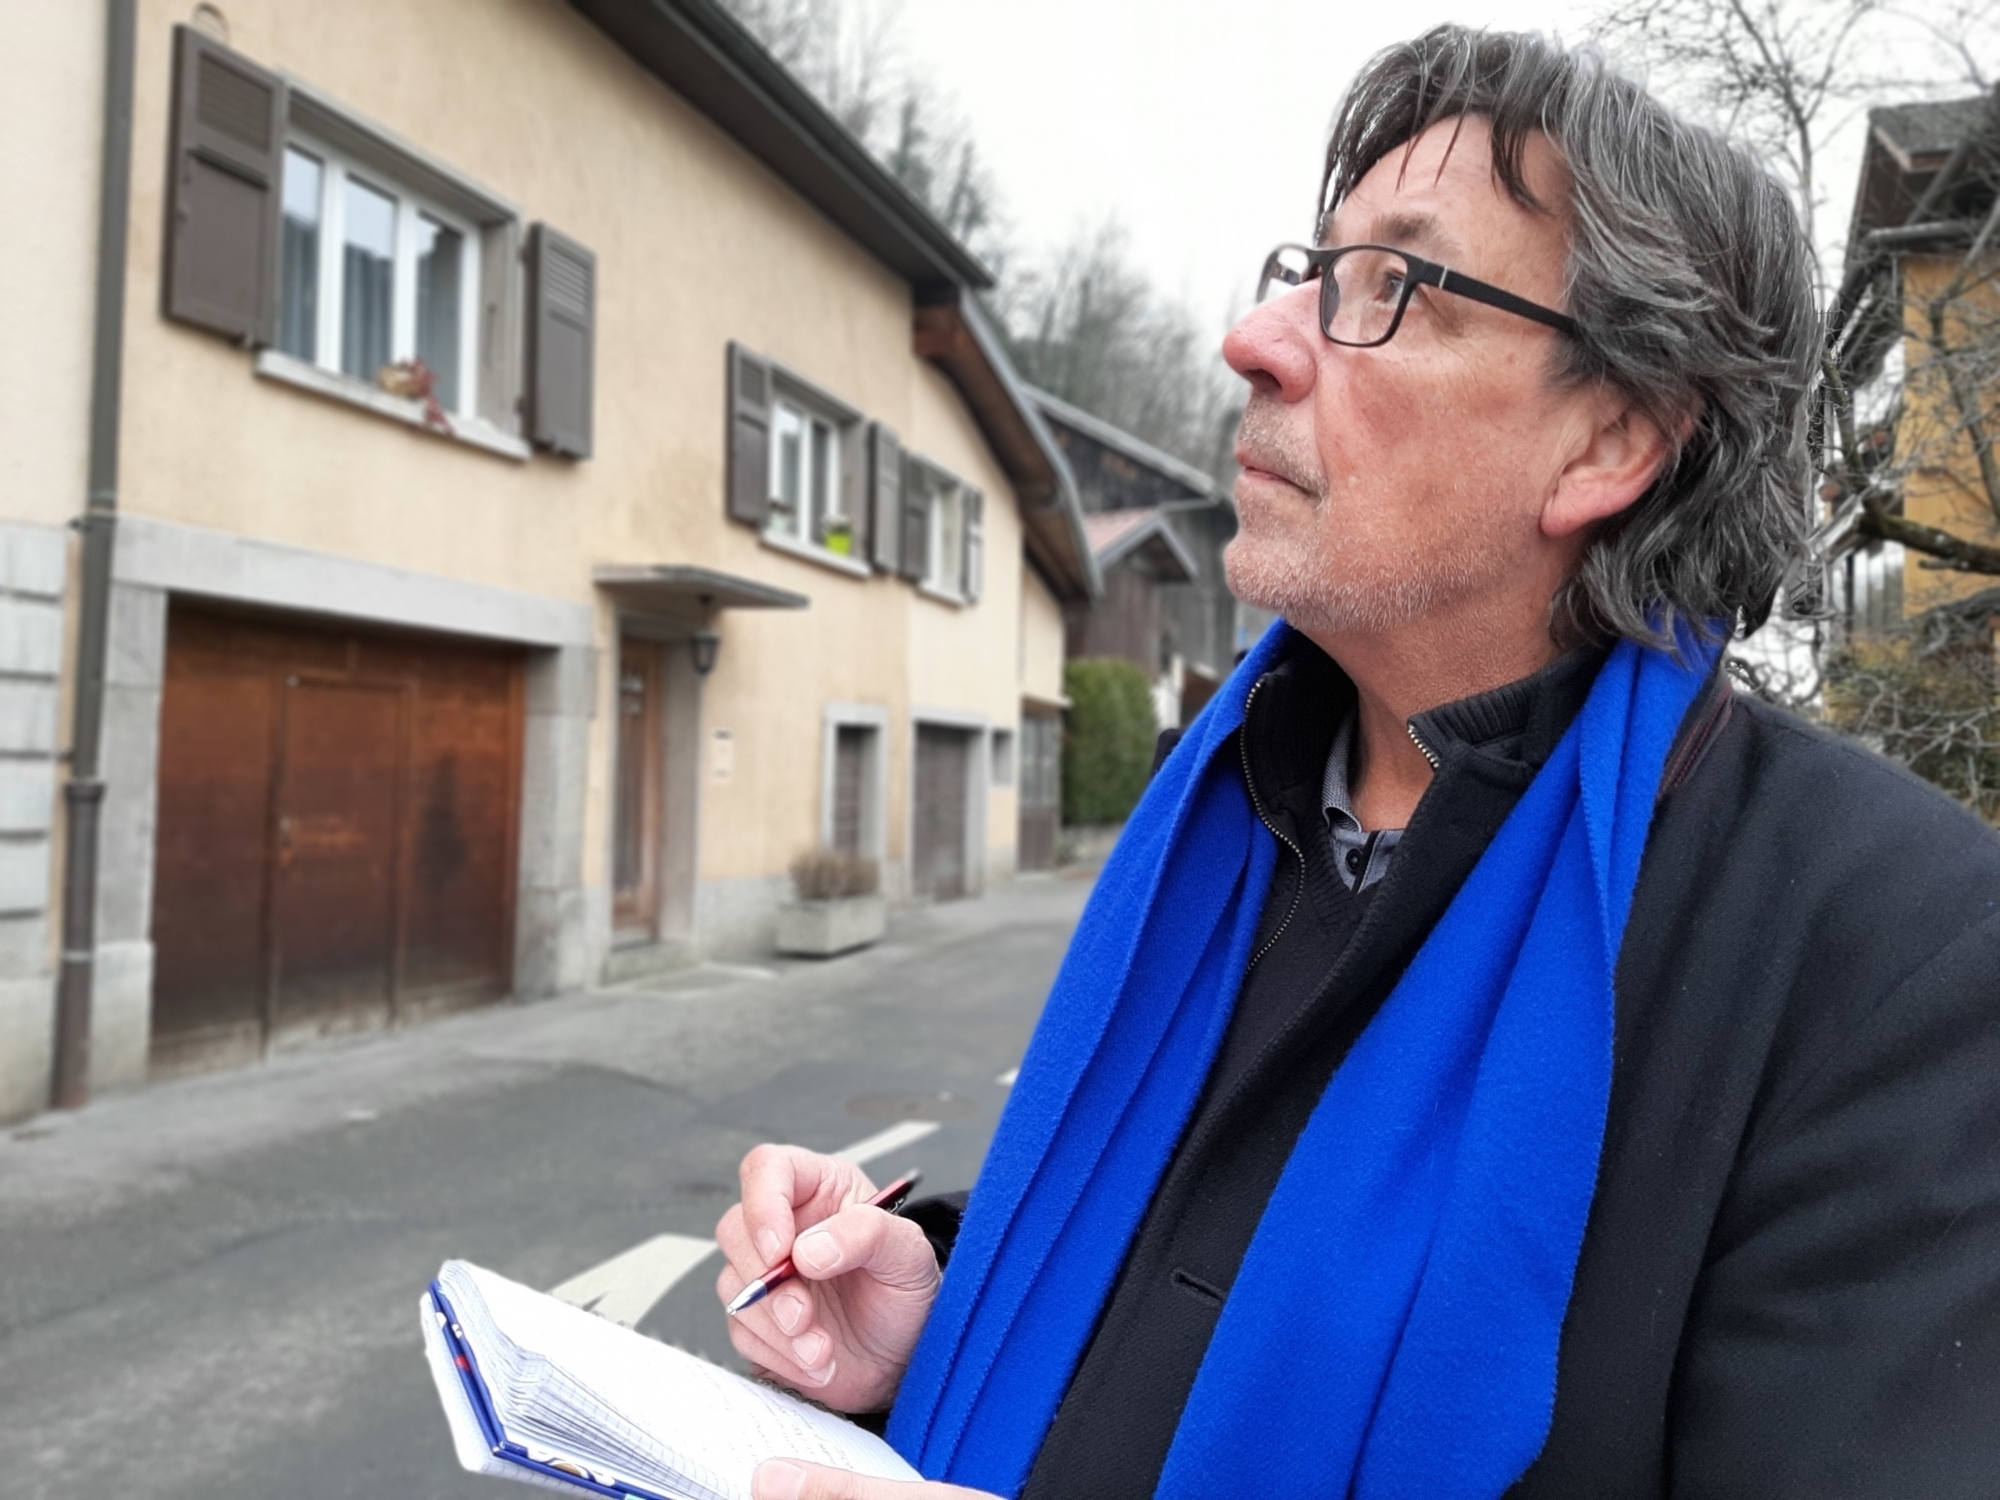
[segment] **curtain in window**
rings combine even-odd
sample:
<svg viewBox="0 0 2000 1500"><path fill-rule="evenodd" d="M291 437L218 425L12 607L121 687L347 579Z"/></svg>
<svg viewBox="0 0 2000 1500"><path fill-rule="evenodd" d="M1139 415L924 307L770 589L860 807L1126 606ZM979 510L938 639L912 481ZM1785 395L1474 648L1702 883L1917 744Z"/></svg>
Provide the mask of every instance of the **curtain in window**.
<svg viewBox="0 0 2000 1500"><path fill-rule="evenodd" d="M324 169L319 161L299 151L287 149L284 167L280 286L280 309L277 348L309 363L316 359L321 198Z"/></svg>
<svg viewBox="0 0 2000 1500"><path fill-rule="evenodd" d="M342 331L341 368L346 374L373 384L380 368L391 360L391 341L396 204L392 198L353 178L347 179L343 205L346 219L342 269Z"/></svg>
<svg viewBox="0 0 2000 1500"><path fill-rule="evenodd" d="M418 255L416 273L417 355L435 374L434 396L447 410L457 410L459 402L460 362L460 317L464 236L425 215L418 218Z"/></svg>

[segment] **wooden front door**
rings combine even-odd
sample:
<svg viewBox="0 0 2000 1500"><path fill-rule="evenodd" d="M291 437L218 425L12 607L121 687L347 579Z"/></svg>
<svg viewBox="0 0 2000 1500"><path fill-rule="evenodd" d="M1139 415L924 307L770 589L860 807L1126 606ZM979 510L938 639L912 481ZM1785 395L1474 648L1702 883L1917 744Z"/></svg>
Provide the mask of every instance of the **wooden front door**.
<svg viewBox="0 0 2000 1500"><path fill-rule="evenodd" d="M505 995L511 984L523 687L521 653L482 644L364 632L175 605L170 611L162 709L152 933L155 945L153 1063L169 1073L253 1057L275 1043L388 1024Z"/></svg>
<svg viewBox="0 0 2000 1500"><path fill-rule="evenodd" d="M1020 725L1020 758L1018 784L1017 866L1026 871L1052 868L1056 860L1060 805L1060 763L1061 721L1057 715L1023 709Z"/></svg>
<svg viewBox="0 0 2000 1500"><path fill-rule="evenodd" d="M967 731L931 725L917 726L914 824L913 885L917 894L935 900L954 899L966 895L968 796L972 735Z"/></svg>
<svg viewBox="0 0 2000 1500"><path fill-rule="evenodd" d="M655 643L624 636L620 643L613 842L614 927L627 940L648 941L657 936L659 909L660 806L663 781L663 722L661 648Z"/></svg>

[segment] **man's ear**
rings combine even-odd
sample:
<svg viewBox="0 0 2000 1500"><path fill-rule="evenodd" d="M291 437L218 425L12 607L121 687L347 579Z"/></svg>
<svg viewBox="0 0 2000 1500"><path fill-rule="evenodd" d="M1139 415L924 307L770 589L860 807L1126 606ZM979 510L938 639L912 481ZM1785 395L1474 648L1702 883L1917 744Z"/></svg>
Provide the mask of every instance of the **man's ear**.
<svg viewBox="0 0 2000 1500"><path fill-rule="evenodd" d="M1558 540L1582 532L1628 508L1646 492L1673 455L1674 445L1660 427L1636 403L1613 388L1605 387L1594 405L1593 426L1584 445L1564 467L1542 509L1539 526L1545 536ZM1682 422L1681 442L1692 432L1696 418L1692 413Z"/></svg>

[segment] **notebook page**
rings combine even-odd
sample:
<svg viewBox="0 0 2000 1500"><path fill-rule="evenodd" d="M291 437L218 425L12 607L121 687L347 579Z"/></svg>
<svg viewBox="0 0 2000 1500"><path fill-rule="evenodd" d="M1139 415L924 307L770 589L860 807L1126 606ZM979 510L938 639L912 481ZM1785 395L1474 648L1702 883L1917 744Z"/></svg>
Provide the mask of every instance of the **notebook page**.
<svg viewBox="0 0 2000 1500"><path fill-rule="evenodd" d="M885 1478L912 1479L920 1477L880 1439L830 1414L477 1267L462 1266L497 1331L523 1355L522 1371L545 1360L549 1373L533 1383L547 1405L610 1436L622 1431L647 1440L639 1450L673 1457L681 1477L718 1494L748 1496L750 1474L764 1457L793 1457ZM544 1426L503 1392L494 1393L511 1436L520 1417L525 1427Z"/></svg>

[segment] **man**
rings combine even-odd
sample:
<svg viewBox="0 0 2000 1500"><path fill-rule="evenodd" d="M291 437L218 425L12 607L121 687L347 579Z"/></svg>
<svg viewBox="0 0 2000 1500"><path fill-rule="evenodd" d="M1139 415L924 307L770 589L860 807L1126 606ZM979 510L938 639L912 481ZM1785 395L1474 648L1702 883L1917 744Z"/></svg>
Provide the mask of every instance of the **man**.
<svg viewBox="0 0 2000 1500"><path fill-rule="evenodd" d="M1281 249L1224 353L1248 382L1231 587L1285 617L1162 765L1092 897L971 1200L935 1200L902 1219L860 1205L870 1187L855 1169L791 1147L759 1147L720 1231L725 1299L788 1250L803 1274L733 1327L747 1359L841 1411L891 1412L889 1438L936 1483L898 1487L789 1462L761 1469L758 1496L908 1500L981 1492L1101 1500L1140 1495L1992 1496L2000 1471L2000 840L1943 797L1861 752L1728 690L1717 638L1761 623L1800 552L1807 390L1818 348L1804 243L1783 194L1755 163L1583 58L1538 39L1441 28L1370 63L1334 123L1316 249Z"/></svg>

